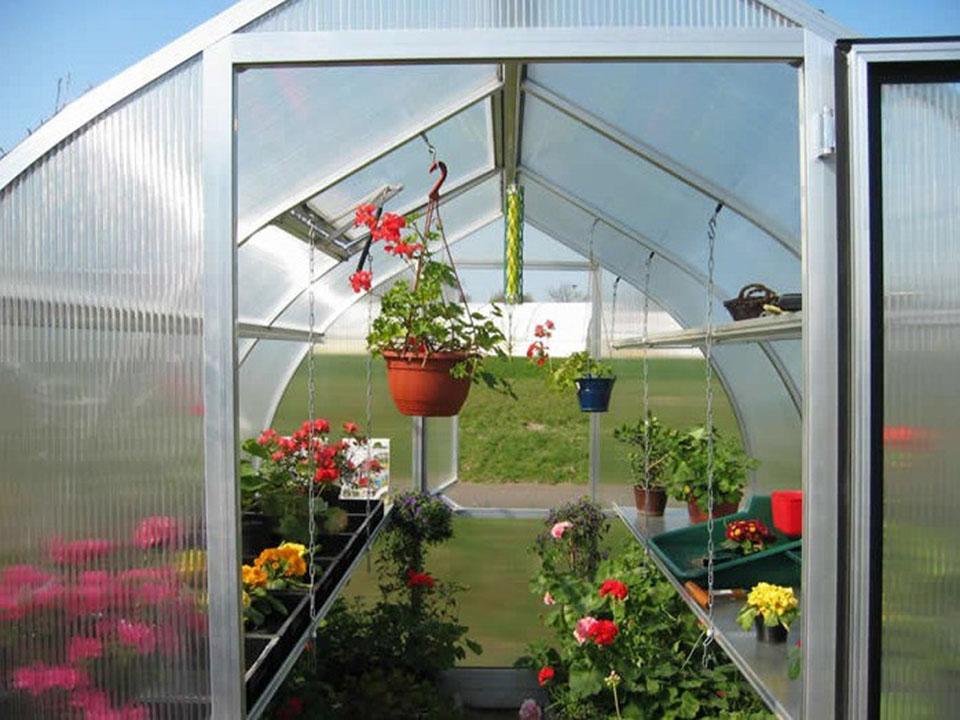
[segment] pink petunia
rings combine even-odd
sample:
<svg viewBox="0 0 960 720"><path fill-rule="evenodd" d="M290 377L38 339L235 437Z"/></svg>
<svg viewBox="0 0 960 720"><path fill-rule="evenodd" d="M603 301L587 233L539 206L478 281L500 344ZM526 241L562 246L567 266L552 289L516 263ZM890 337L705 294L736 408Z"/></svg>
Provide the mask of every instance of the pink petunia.
<svg viewBox="0 0 960 720"><path fill-rule="evenodd" d="M573 527L573 523L568 521L561 521L553 525L550 531L551 536L556 539L562 538L566 531Z"/></svg>
<svg viewBox="0 0 960 720"><path fill-rule="evenodd" d="M67 653L68 661L73 664L86 660L99 658L102 656L103 648L101 640L94 637L93 638L76 636L70 639L67 649Z"/></svg>
<svg viewBox="0 0 960 720"><path fill-rule="evenodd" d="M55 689L72 690L86 686L89 681L85 671L68 666L49 666L42 663L38 663L32 666L19 668L13 672L13 688L23 690L34 696L38 696L47 691Z"/></svg>
<svg viewBox="0 0 960 720"><path fill-rule="evenodd" d="M51 580L53 576L30 565L23 564L6 567L0 573L0 586L5 586L15 588L35 587L43 585Z"/></svg>
<svg viewBox="0 0 960 720"><path fill-rule="evenodd" d="M50 542L49 551L50 559L55 563L71 565L82 565L107 555L113 550L114 546L110 541L102 539L88 539L64 542L59 538L53 538Z"/></svg>
<svg viewBox="0 0 960 720"><path fill-rule="evenodd" d="M136 546L143 549L147 549L172 545L176 542L180 530L178 521L174 517L164 516L151 516L142 520L134 531L133 541Z"/></svg>
<svg viewBox="0 0 960 720"><path fill-rule="evenodd" d="M117 637L121 643L134 649L141 655L148 654L157 648L157 636L155 631L147 624L120 619L116 627Z"/></svg>

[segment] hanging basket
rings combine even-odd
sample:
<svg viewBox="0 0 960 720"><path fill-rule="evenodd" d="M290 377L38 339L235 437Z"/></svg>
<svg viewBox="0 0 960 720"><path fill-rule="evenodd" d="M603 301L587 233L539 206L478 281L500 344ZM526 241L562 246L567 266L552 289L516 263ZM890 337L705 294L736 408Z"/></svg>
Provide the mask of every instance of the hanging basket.
<svg viewBox="0 0 960 720"><path fill-rule="evenodd" d="M725 306L735 321L759 317L763 311L763 306L767 304L775 304L778 298L778 294L761 283L754 283L743 287L736 298L724 301Z"/></svg>
<svg viewBox="0 0 960 720"><path fill-rule="evenodd" d="M581 412L607 412L609 405L613 384L616 378L583 377L576 380L577 394Z"/></svg>
<svg viewBox="0 0 960 720"><path fill-rule="evenodd" d="M450 373L450 369L470 356L465 352L447 352L433 353L427 356L404 354L393 351L383 351L387 366L387 379L392 398L399 412L405 416L446 417L457 415L462 407L469 393L471 382L470 378L454 378Z"/></svg>

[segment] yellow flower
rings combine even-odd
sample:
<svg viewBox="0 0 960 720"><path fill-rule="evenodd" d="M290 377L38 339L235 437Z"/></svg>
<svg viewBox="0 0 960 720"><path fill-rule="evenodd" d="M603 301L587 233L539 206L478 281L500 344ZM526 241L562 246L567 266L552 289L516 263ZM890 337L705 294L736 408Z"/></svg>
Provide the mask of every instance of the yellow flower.
<svg viewBox="0 0 960 720"><path fill-rule="evenodd" d="M179 553L176 558L176 565L178 573L185 578L205 572L206 566L206 553L201 550L191 549Z"/></svg>
<svg viewBox="0 0 960 720"><path fill-rule="evenodd" d="M283 550L294 550L301 557L306 554L307 549L304 545L296 543L289 542L285 542L280 545L278 549Z"/></svg>
<svg viewBox="0 0 960 720"><path fill-rule="evenodd" d="M244 590L242 594L242 605L244 609L251 607L251 598L248 592Z"/></svg>
<svg viewBox="0 0 960 720"><path fill-rule="evenodd" d="M260 567L253 567L246 565L242 565L242 581L244 586L253 588L265 586L269 580L267 572Z"/></svg>

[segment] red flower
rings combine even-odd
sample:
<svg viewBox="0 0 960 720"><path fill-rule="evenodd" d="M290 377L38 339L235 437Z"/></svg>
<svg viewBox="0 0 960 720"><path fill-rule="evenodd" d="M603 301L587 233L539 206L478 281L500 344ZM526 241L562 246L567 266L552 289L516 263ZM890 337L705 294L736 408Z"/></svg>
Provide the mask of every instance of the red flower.
<svg viewBox="0 0 960 720"><path fill-rule="evenodd" d="M277 434L275 430L271 429L267 429L262 432L257 441L258 445L264 446L269 444L277 438Z"/></svg>
<svg viewBox="0 0 960 720"><path fill-rule="evenodd" d="M365 204L356 209L354 225L357 226L365 225L372 230L375 226L377 222L376 213L377 207L372 204Z"/></svg>
<svg viewBox="0 0 960 720"><path fill-rule="evenodd" d="M396 214L387 212L382 215L380 222L377 226L371 228L371 234L374 241L383 240L389 243L398 243L400 240L400 230L406 226L405 218Z"/></svg>
<svg viewBox="0 0 960 720"><path fill-rule="evenodd" d="M600 587L599 592L600 597L612 596L622 601L628 597L628 587L622 582L612 579L608 579L603 582Z"/></svg>
<svg viewBox="0 0 960 720"><path fill-rule="evenodd" d="M68 644L67 653L68 661L73 664L88 659L95 659L101 657L103 648L101 640L97 638L78 637L72 637Z"/></svg>
<svg viewBox="0 0 960 720"><path fill-rule="evenodd" d="M549 319L545 321L545 327L549 330L553 330L555 327L554 323L550 320Z"/></svg>
<svg viewBox="0 0 960 720"><path fill-rule="evenodd" d="M110 541L101 539L94 539L78 540L64 543L58 538L53 538L50 544L50 559L56 563L80 565L108 554L112 551L113 545Z"/></svg>
<svg viewBox="0 0 960 720"><path fill-rule="evenodd" d="M275 715L277 720L291 720L303 714L306 705L300 697L292 696L279 708Z"/></svg>
<svg viewBox="0 0 960 720"><path fill-rule="evenodd" d="M351 435L357 434L359 431L359 427L356 423L350 422L343 422L343 428L345 432Z"/></svg>
<svg viewBox="0 0 960 720"><path fill-rule="evenodd" d="M410 569L407 572L407 586L411 588L420 587L426 587L430 589L434 588L435 581L433 577L427 573L420 573Z"/></svg>
<svg viewBox="0 0 960 720"><path fill-rule="evenodd" d="M361 270L351 275L349 279L350 283L355 293L358 293L364 290L368 291L371 289L372 275L369 271Z"/></svg>
<svg viewBox="0 0 960 720"><path fill-rule="evenodd" d="M542 688L555 678L555 672L553 668L549 666L543 666L538 673L538 683Z"/></svg>
<svg viewBox="0 0 960 720"><path fill-rule="evenodd" d="M596 620L588 630L587 635L599 646L611 645L619 631L618 626L613 622L609 620Z"/></svg>
<svg viewBox="0 0 960 720"><path fill-rule="evenodd" d="M153 651L157 645L157 636L154 630L150 626L143 623L120 620L117 624L116 629L118 638L121 643L136 650L141 655L146 655Z"/></svg>
<svg viewBox="0 0 960 720"><path fill-rule="evenodd" d="M134 544L141 549L146 549L170 545L176 541L179 531L179 524L175 518L167 516L150 516L141 521L134 532Z"/></svg>
<svg viewBox="0 0 960 720"><path fill-rule="evenodd" d="M41 662L31 666L16 669L13 674L13 687L20 690L25 690L35 697L51 689L72 690L84 687L90 683L85 671L68 666L48 666Z"/></svg>

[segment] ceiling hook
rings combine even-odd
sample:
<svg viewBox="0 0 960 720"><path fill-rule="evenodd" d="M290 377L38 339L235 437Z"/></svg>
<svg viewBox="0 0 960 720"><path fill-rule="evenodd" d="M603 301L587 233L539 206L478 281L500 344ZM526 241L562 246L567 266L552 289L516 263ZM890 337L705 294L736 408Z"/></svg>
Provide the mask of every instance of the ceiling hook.
<svg viewBox="0 0 960 720"><path fill-rule="evenodd" d="M440 195L440 188L446 179L448 173L446 164L442 161L435 160L430 164L429 172L432 173L439 168L440 172L440 176L435 183L429 192L428 199L434 202L438 202Z"/></svg>

